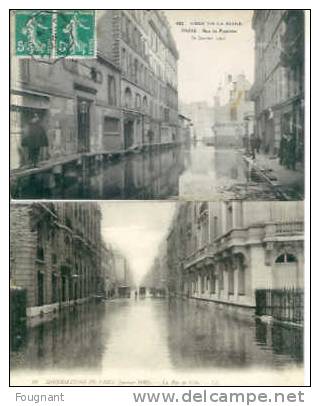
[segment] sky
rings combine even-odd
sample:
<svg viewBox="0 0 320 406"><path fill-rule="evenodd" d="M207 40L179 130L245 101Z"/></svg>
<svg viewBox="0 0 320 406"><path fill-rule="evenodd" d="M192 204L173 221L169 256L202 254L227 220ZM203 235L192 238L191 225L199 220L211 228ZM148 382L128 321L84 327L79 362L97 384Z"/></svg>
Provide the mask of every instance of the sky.
<svg viewBox="0 0 320 406"><path fill-rule="evenodd" d="M251 27L252 10L167 10L166 14L180 55L178 63L179 100L185 103L200 101L206 101L213 105L213 96L219 83L228 72L234 75L244 73L250 82L253 83L254 59L254 32ZM199 32L195 34L181 32L181 28L196 28L189 24L193 21L206 22L205 28L209 29L214 27L218 28L217 23L225 23L221 28L230 29L238 29L237 33L224 34L225 40L192 40L191 35L212 36L216 38L219 34L203 34ZM225 26L226 22L241 22L242 26ZM185 22L183 27L176 24L178 22ZM212 22L216 25L206 24ZM204 27L200 26L199 31Z"/></svg>
<svg viewBox="0 0 320 406"><path fill-rule="evenodd" d="M159 244L165 237L171 222L175 207L175 202L132 202L119 201L121 202L105 202L101 203L102 217L102 236L105 241L118 248L125 255L128 260L136 283L139 284L140 281L150 268L158 252Z"/></svg>

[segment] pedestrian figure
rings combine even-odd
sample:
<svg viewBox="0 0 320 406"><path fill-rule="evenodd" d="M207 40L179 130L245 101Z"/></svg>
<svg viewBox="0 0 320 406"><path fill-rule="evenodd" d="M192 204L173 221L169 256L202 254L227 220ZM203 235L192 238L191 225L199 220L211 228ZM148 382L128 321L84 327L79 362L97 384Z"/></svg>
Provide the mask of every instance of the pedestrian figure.
<svg viewBox="0 0 320 406"><path fill-rule="evenodd" d="M290 134L288 142L288 168L294 170L295 170L296 162L296 140L294 135L292 134Z"/></svg>
<svg viewBox="0 0 320 406"><path fill-rule="evenodd" d="M285 134L281 136L279 150L279 161L280 165L285 165L285 160L286 142L286 136Z"/></svg>
<svg viewBox="0 0 320 406"><path fill-rule="evenodd" d="M290 154L289 147L290 139L290 135L284 133L281 147L282 151L282 162L285 168L289 169L290 163Z"/></svg>
<svg viewBox="0 0 320 406"><path fill-rule="evenodd" d="M135 291L135 300L137 300L138 293L139 292Z"/></svg>
<svg viewBox="0 0 320 406"><path fill-rule="evenodd" d="M248 136L246 133L243 137L243 147L246 153L248 153L248 148L249 150L248 146L249 142Z"/></svg>
<svg viewBox="0 0 320 406"><path fill-rule="evenodd" d="M27 133L22 141L22 147L26 148L28 152L28 160L35 168L39 159L40 151L42 147L48 147L48 141L46 133L43 127L40 123L40 119L38 114L34 114L27 128Z"/></svg>
<svg viewBox="0 0 320 406"><path fill-rule="evenodd" d="M256 152L259 153L260 153L261 139L258 135L256 138Z"/></svg>
<svg viewBox="0 0 320 406"><path fill-rule="evenodd" d="M153 131L149 129L147 133L148 140L149 144L152 144L154 135Z"/></svg>
<svg viewBox="0 0 320 406"><path fill-rule="evenodd" d="M256 138L254 133L253 132L250 136L250 144L252 156L253 159L255 159L256 143Z"/></svg>

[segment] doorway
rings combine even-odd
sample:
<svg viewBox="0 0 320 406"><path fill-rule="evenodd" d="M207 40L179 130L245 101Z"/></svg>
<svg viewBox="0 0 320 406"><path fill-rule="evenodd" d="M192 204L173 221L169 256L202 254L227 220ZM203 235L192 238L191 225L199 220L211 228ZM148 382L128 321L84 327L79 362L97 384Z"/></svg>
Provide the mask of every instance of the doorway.
<svg viewBox="0 0 320 406"><path fill-rule="evenodd" d="M81 153L90 151L90 101L84 99L78 98L77 108L78 128L78 152Z"/></svg>
<svg viewBox="0 0 320 406"><path fill-rule="evenodd" d="M132 120L127 120L129 121L125 121L124 126L124 143L125 149L126 149L130 148L133 144L134 141L133 136L133 126L134 124Z"/></svg>

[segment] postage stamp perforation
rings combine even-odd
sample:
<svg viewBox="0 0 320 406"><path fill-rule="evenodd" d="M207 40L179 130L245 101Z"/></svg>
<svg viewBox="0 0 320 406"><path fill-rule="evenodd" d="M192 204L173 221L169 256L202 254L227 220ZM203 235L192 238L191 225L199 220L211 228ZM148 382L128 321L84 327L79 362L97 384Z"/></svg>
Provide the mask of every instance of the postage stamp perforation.
<svg viewBox="0 0 320 406"><path fill-rule="evenodd" d="M30 58L44 58L53 63L62 58L91 58L96 57L96 31L95 10L17 10L14 14L15 22L15 53L17 57Z"/></svg>

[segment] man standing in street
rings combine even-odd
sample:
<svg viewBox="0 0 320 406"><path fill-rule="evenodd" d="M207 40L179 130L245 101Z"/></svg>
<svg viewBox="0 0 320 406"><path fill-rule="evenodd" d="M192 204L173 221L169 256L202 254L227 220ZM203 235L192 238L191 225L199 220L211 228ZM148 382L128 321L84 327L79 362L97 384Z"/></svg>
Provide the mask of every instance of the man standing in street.
<svg viewBox="0 0 320 406"><path fill-rule="evenodd" d="M260 153L261 139L258 135L256 138L256 152L259 154Z"/></svg>
<svg viewBox="0 0 320 406"><path fill-rule="evenodd" d="M46 133L43 127L40 122L39 114L34 114L29 124L27 129L27 133L22 142L22 146L26 148L28 152L28 159L34 168L37 166L39 159L40 151L42 147L48 147L48 141Z"/></svg>
<svg viewBox="0 0 320 406"><path fill-rule="evenodd" d="M288 168L294 170L295 170L296 164L296 141L295 136L294 134L290 134L288 144Z"/></svg>
<svg viewBox="0 0 320 406"><path fill-rule="evenodd" d="M286 144L287 144L286 140L286 136L284 133L281 137L280 141L279 152L279 161L280 165L284 165L285 163L285 158Z"/></svg>
<svg viewBox="0 0 320 406"><path fill-rule="evenodd" d="M257 145L256 141L256 137L254 133L253 132L250 136L250 144L252 156L252 159L255 159L256 145Z"/></svg>

